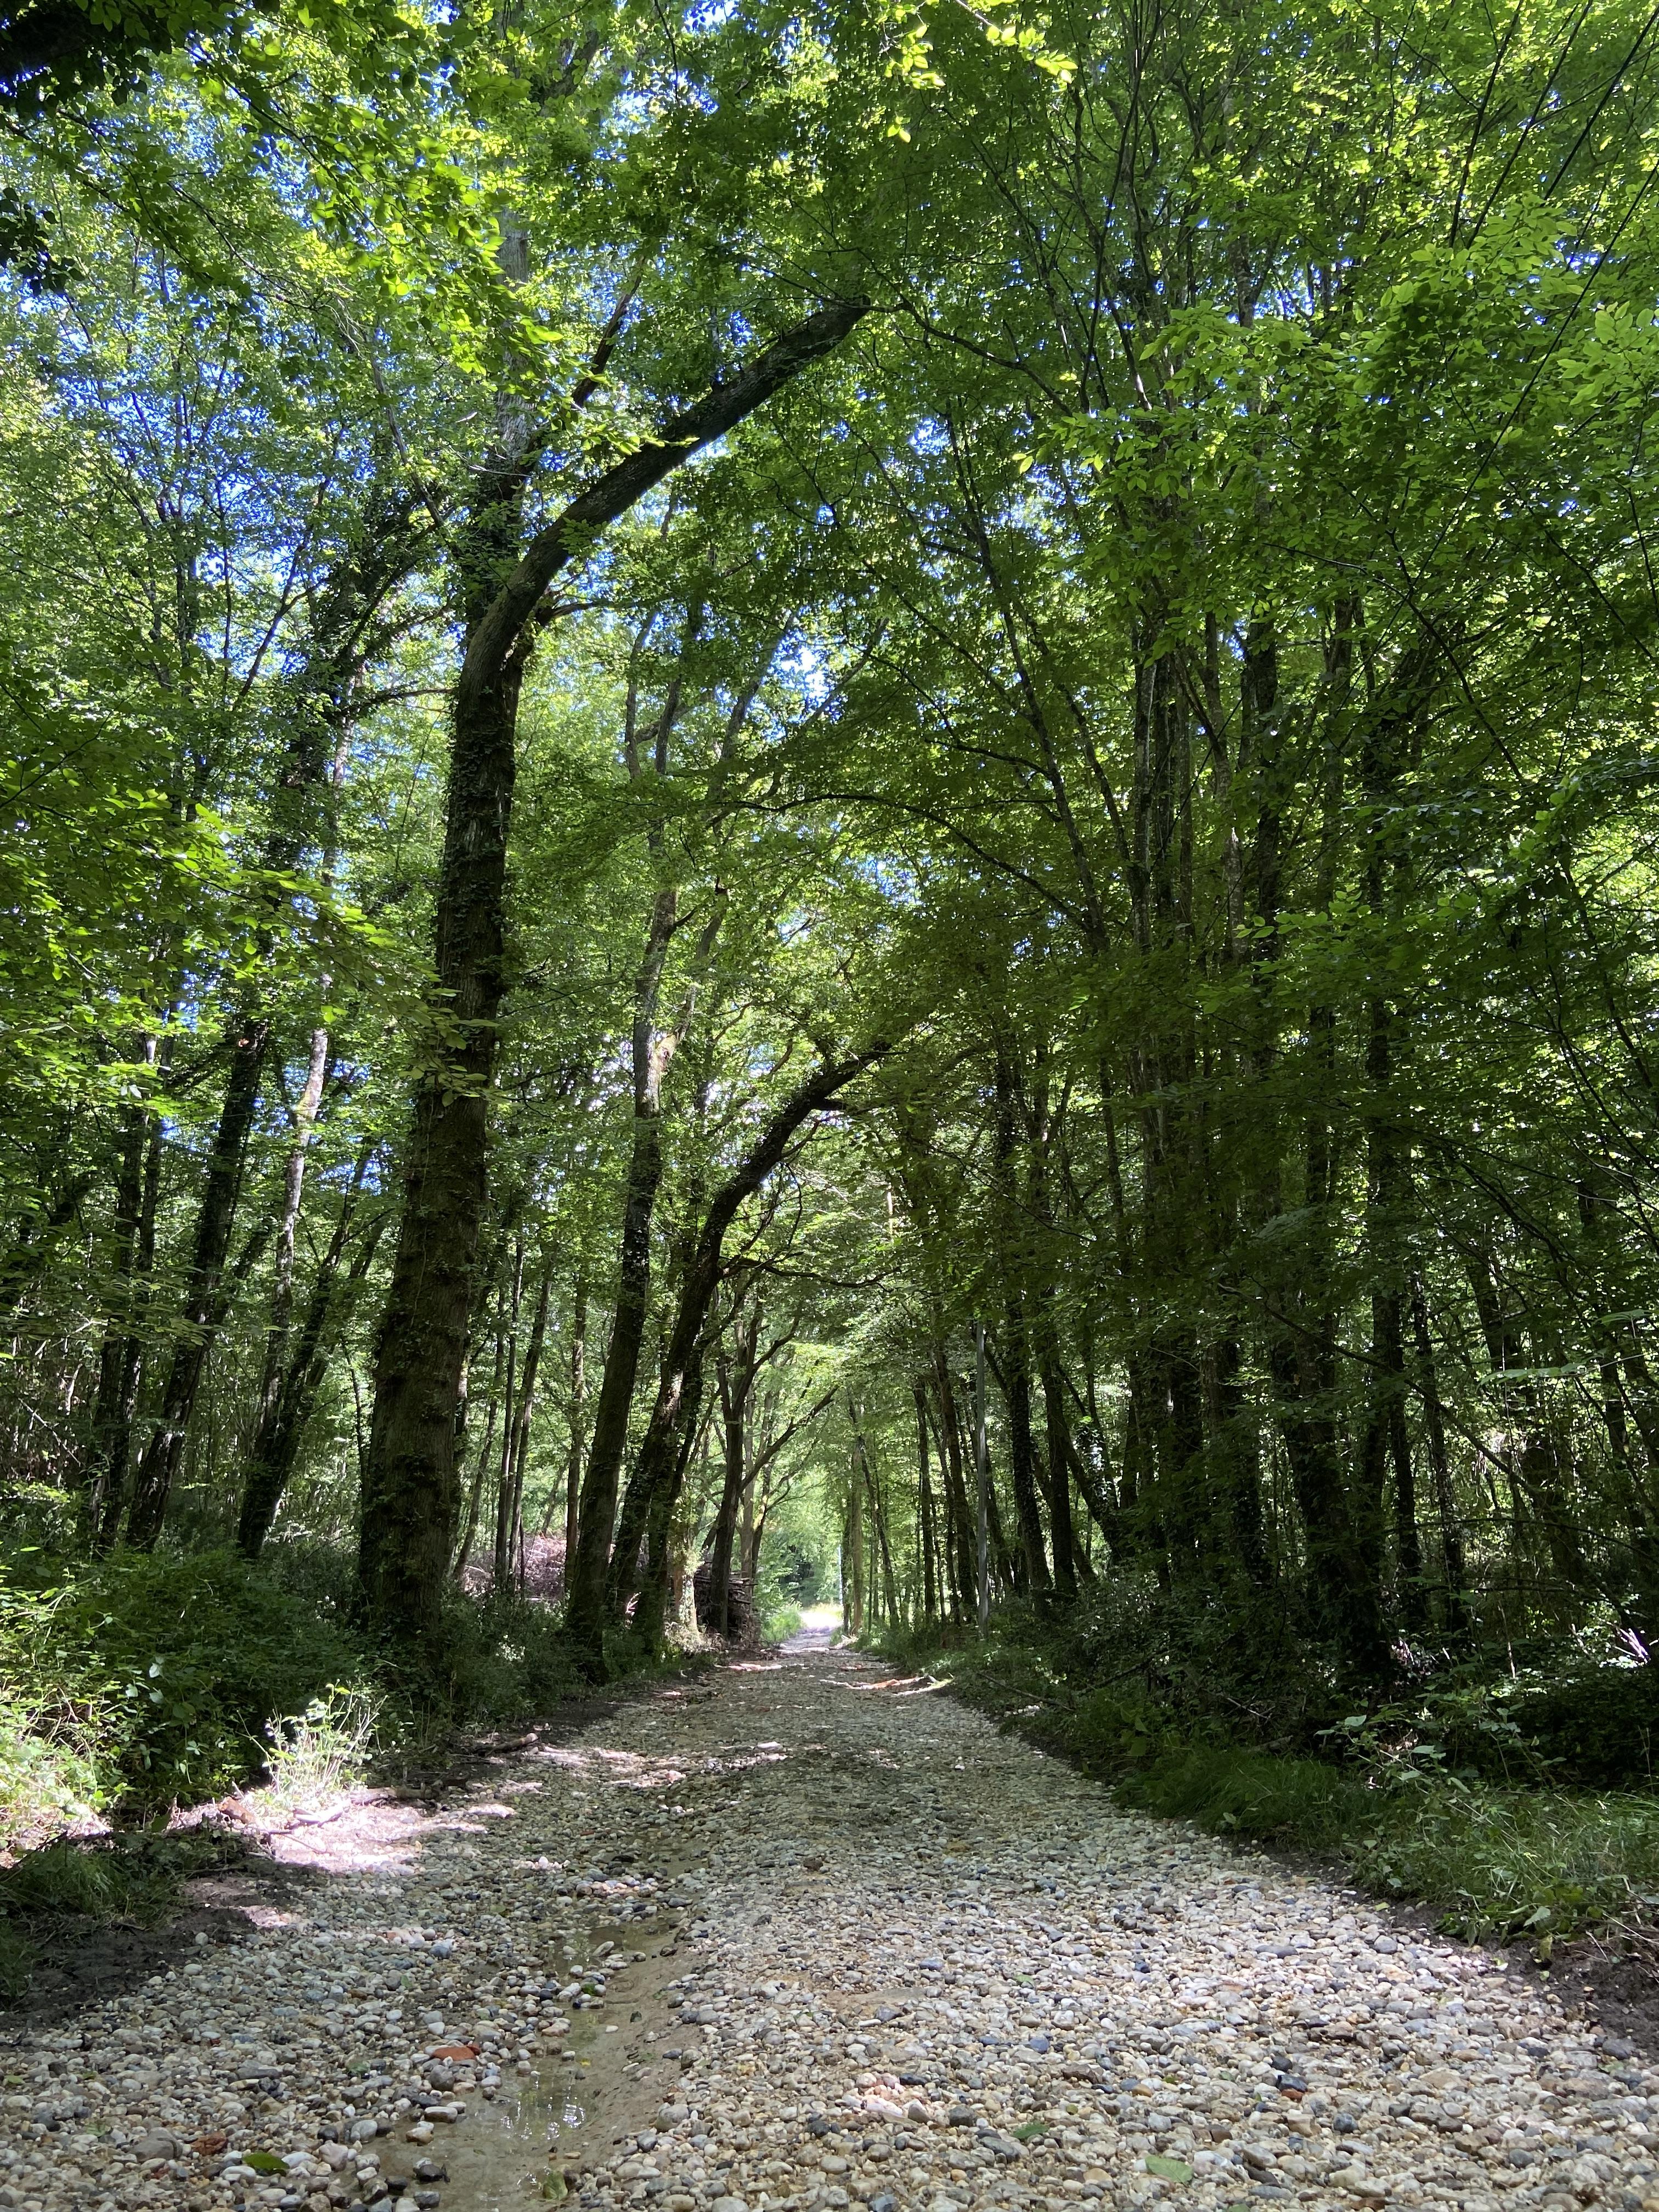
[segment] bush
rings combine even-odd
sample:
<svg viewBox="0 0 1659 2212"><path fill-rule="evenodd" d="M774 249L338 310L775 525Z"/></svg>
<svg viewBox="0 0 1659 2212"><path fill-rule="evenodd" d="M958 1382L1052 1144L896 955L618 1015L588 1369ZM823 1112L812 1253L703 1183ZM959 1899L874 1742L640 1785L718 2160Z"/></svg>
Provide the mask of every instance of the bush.
<svg viewBox="0 0 1659 2212"><path fill-rule="evenodd" d="M88 1799L130 1819L213 1796L260 1772L266 1760L265 1728L273 1716L301 1711L335 1681L361 1673L361 1655L348 1638L299 1600L227 1553L179 1559L125 1553L71 1570L39 1553L13 1553L0 1592L0 1662L16 1701L8 1741L11 1770L26 1772L42 1742L52 1747L63 1781L73 1774Z"/></svg>
<svg viewBox="0 0 1659 2212"><path fill-rule="evenodd" d="M1139 1647L1127 1632L1134 1607L1116 1608L1122 1639L1108 1656L1100 1630L1112 1611L1098 1603L1081 1623L1052 1625L1018 1607L1000 1611L984 1643L940 1632L895 1634L883 1648L905 1665L932 1664L963 1700L1110 1783L1123 1802L1160 1815L1189 1820L1215 1832L1307 1850L1340 1861L1355 1880L1377 1894L1427 1904L1446 1928L1468 1936L1525 1933L1541 1945L1600 1922L1659 1907L1659 1797L1590 1793L1564 1787L1560 1778L1611 1767L1645 1772L1650 1672L1622 1666L1587 1669L1547 1686L1540 1671L1486 1675L1471 1662L1366 1710L1318 1723L1322 1695L1316 1669L1269 1695L1229 1678L1200 1635L1184 1642L1161 1635L1156 1606L1139 1609ZM1282 1729L1288 1742L1260 1741L1268 1726Z"/></svg>
<svg viewBox="0 0 1659 2212"><path fill-rule="evenodd" d="M1516 1730L1534 1747L1540 1760L1559 1779L1595 1787L1650 1786L1654 1779L1654 1744L1659 1731L1659 1668L1625 1664L1583 1668L1551 1681L1522 1685L1510 1704Z"/></svg>
<svg viewBox="0 0 1659 2212"><path fill-rule="evenodd" d="M435 1664L393 1649L376 1656L349 1625L352 1570L343 1554L316 1545L278 1546L256 1567L224 1551L177 1557L119 1553L102 1560L73 1563L40 1546L13 1543L0 1561L0 1843L27 1842L101 1811L126 1825L253 1781L268 1771L288 1793L314 1796L356 1778L373 1756L422 1751L458 1725L516 1723L585 1692L555 1612L514 1594L477 1600L454 1588L444 1598L442 1656ZM641 1670L640 1656L623 1635L611 1655L614 1679Z"/></svg>
<svg viewBox="0 0 1659 2212"><path fill-rule="evenodd" d="M404 1691L426 1709L424 1724L428 1729L478 1722L512 1723L531 1717L582 1692L585 1685L562 1636L561 1617L543 1605L510 1591L476 1599L453 1587L444 1601L442 1666L436 1676L404 1676Z"/></svg>
<svg viewBox="0 0 1659 2212"><path fill-rule="evenodd" d="M52 1741L40 1708L13 1698L0 1701L0 1844L38 1838L88 1820L104 1794L96 1763L71 1743Z"/></svg>

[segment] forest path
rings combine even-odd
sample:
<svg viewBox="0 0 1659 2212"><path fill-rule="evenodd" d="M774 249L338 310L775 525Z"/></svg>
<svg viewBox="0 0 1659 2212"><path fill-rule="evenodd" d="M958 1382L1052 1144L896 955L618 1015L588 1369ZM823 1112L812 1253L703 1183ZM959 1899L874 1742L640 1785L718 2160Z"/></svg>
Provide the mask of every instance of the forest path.
<svg viewBox="0 0 1659 2212"><path fill-rule="evenodd" d="M932 1690L853 1654L813 1650L747 1662L496 1747L418 1806L371 1792L272 1843L281 1864L252 1887L208 1899L242 1915L201 1934L169 1977L14 2034L0 2126L0 2203L32 2208L237 2204L307 2212L390 2199L387 2212L504 2212L574 2192L584 2212L962 2211L963 2208L1252 2203L1659 2206L1647 2141L1650 2075L1488 1954L1410 1936L1340 1887L1117 1808L1104 1791Z"/></svg>

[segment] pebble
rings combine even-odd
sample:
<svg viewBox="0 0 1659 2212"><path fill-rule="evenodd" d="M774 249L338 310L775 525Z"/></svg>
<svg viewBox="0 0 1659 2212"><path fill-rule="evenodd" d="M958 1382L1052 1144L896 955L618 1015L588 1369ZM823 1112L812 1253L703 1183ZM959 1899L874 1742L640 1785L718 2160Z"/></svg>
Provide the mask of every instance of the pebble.
<svg viewBox="0 0 1659 2212"><path fill-rule="evenodd" d="M726 1667L707 1685L653 1690L572 1738L492 1755L486 1789L462 1790L392 1857L283 1894L231 1943L201 1945L138 1990L11 2041L0 2104L0 2206L27 2212L465 2212L569 2192L576 2212L1049 2212L1265 2204L1659 2212L1659 2077L1628 2043L1600 2036L1491 1954L1413 1934L1340 1885L1117 1808L1103 1790L949 1700L854 1656L816 1652ZM482 2194L454 2158L480 2155L484 2115L549 2110L546 2167ZM599 2081L604 2123L576 2117L559 2083Z"/></svg>

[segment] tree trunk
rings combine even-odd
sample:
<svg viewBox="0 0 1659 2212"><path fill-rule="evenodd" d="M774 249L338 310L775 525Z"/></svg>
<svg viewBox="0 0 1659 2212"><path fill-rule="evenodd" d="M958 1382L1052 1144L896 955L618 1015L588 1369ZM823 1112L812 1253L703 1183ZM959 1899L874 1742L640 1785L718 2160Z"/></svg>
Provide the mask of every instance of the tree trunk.
<svg viewBox="0 0 1659 2212"><path fill-rule="evenodd" d="M152 1119L143 1105L133 1104L125 1112L113 1200L110 1261L115 1284L100 1354L99 1379L91 1421L88 1452L82 1467L81 1514L83 1534L89 1542L95 1540L101 1498L121 1428L127 1391L126 1369L136 1291L135 1273L144 1186L146 1143ZM153 1061L154 1040L145 1041Z"/></svg>
<svg viewBox="0 0 1659 2212"><path fill-rule="evenodd" d="M497 1593L504 1591L515 1578L514 1551L522 1552L522 1501L534 1398L545 1335L551 1285L552 1262L544 1262L510 1425L503 1484L498 1504L492 1588Z"/></svg>
<svg viewBox="0 0 1659 2212"><path fill-rule="evenodd" d="M919 1468L917 1510L924 1620L932 1625L939 1616L936 1559L933 1498L932 1493L925 1385L919 1376L913 1385L916 1415Z"/></svg>
<svg viewBox="0 0 1659 2212"><path fill-rule="evenodd" d="M730 1635L729 1608L733 1550L739 1510L749 1477L746 1425L760 1323L758 1310L751 1309L748 1320L737 1327L734 1352L718 1360L717 1375L724 1435L724 1466L722 1486L710 1548L706 1604L709 1627L723 1638Z"/></svg>
<svg viewBox="0 0 1659 2212"><path fill-rule="evenodd" d="M939 1436L941 1460L955 1540L953 1555L958 1620L966 1620L976 1606L975 1534L976 1511L969 1500L961 1443L961 1426L948 1359L942 1342L934 1340L934 1381L940 1409Z"/></svg>
<svg viewBox="0 0 1659 2212"><path fill-rule="evenodd" d="M317 796L343 781L351 693L373 617L415 558L408 530L410 502L396 492L378 494L363 511L358 542L343 556L320 596L312 653L292 684L289 738L259 865L274 877L289 873L318 836ZM230 1060L194 1231L184 1302L156 1419L135 1474L126 1534L134 1548L152 1549L161 1533L198 1395L217 1331L209 1316L225 1309L220 1293L264 1067L274 1032L272 1012L257 989L229 1018ZM324 823L320 841L331 851L332 832Z"/></svg>
<svg viewBox="0 0 1659 2212"><path fill-rule="evenodd" d="M273 1289L260 1393L260 1426L281 1388L292 1317L295 1241L303 1195L306 1163L331 1060L328 1030L320 1025L312 1032L306 1079L293 1110L293 1133L285 1168L283 1201L276 1238Z"/></svg>
<svg viewBox="0 0 1659 2212"><path fill-rule="evenodd" d="M501 1593L507 1577L511 1537L510 1474L516 1416L520 1348L519 1330L522 1303L526 1246L521 1233L515 1239L507 1294L507 1348L502 1406L501 1432L495 1483L495 1541L492 1547L492 1595ZM461 1426L458 1422L458 1443Z"/></svg>
<svg viewBox="0 0 1659 2212"><path fill-rule="evenodd" d="M659 1655L664 1646L667 1600L672 1577L672 1536L674 1518L688 1467L696 1446L702 1398L702 1355L700 1345L693 1353L678 1413L679 1433L671 1480L659 1486L652 1500L645 1541L646 1562L634 1613L634 1634L639 1647L649 1655Z"/></svg>
<svg viewBox="0 0 1659 2212"><path fill-rule="evenodd" d="M306 1429L354 1291L368 1272L386 1219L378 1216L361 1239L346 1279L347 1297L342 1297L338 1273L369 1154L364 1150L313 1285L297 1334L278 1377L277 1386L264 1408L251 1453L239 1516L237 1546L246 1557L257 1559L267 1538L299 1455Z"/></svg>
<svg viewBox="0 0 1659 2212"><path fill-rule="evenodd" d="M367 1618L377 1627L434 1647L455 1518L454 1419L466 1346L471 1273L487 1182L488 1103L501 999L506 853L514 787L516 710L530 625L554 578L666 476L839 344L867 310L858 301L815 313L599 477L534 536L514 563L524 474L517 461L488 498L485 536L497 550L471 597L465 648L454 702L446 839L437 897L437 969L447 1011L459 1031L447 1068L424 1083L416 1102L403 1218L380 1337L359 1545L359 1574ZM569 1588L569 1615L580 1642L597 1650L594 1559L609 1526L590 1528L584 1501L576 1565L587 1571Z"/></svg>
<svg viewBox="0 0 1659 2212"><path fill-rule="evenodd" d="M585 1275L578 1283L574 1297L570 1349L569 1434L565 1493L565 1572L567 1590L569 1564L574 1555L579 1536L579 1504L584 1459L586 1415L586 1349L588 1304L587 1285Z"/></svg>
<svg viewBox="0 0 1659 2212"><path fill-rule="evenodd" d="M1064 1389L1055 1361L1045 1355L1038 1363L1044 1406L1048 1478L1056 1592L1064 1601L1074 1602L1078 1591L1076 1541L1071 1505L1071 1449L1064 1400Z"/></svg>
<svg viewBox="0 0 1659 2212"><path fill-rule="evenodd" d="M1414 1272L1410 1278L1410 1299L1425 1429L1440 1535L1443 1581L1443 1632L1453 1645L1467 1642L1470 1630L1462 1528L1453 1492L1425 1297L1420 1276Z"/></svg>
<svg viewBox="0 0 1659 2212"><path fill-rule="evenodd" d="M879 1566L885 1620L890 1626L898 1624L899 1617L896 1577L884 1500L876 1470L861 1425L855 1428L855 1455L867 1488L872 1529L872 1551Z"/></svg>
<svg viewBox="0 0 1659 2212"><path fill-rule="evenodd" d="M776 1109L738 1167L714 1196L688 1264L662 1367L657 1395L620 1516L608 1583L611 1620L620 1621L635 1586L640 1549L649 1521L652 1501L661 1485L672 1480L677 1448L678 1411L688 1374L719 1285L724 1237L739 1209L778 1166L799 1127L890 1048L880 1040L840 1060L822 1064ZM586 1666L603 1668L602 1640L589 1621L573 1624L573 1641Z"/></svg>
<svg viewBox="0 0 1659 2212"><path fill-rule="evenodd" d="M862 1520L862 1482L860 1472L855 1462L849 1476L842 1542L843 1580L843 1622L848 1633L855 1640L863 1637L866 1623L864 1536Z"/></svg>
<svg viewBox="0 0 1659 2212"><path fill-rule="evenodd" d="M126 1504L133 1430L143 1377L144 1349L143 1320L152 1297L162 1152L161 1117L152 1109L146 1112L146 1152L137 1237L130 1275L130 1299L118 1356L118 1375L106 1442L88 1500L88 1520L98 1551L106 1553L114 1542ZM165 1083L171 1066L171 1036L147 1046L147 1055L157 1067L158 1079Z"/></svg>
<svg viewBox="0 0 1659 2212"><path fill-rule="evenodd" d="M456 1545L451 1571L455 1584L464 1585L482 1513L482 1502L490 1466L507 1355L507 1337L498 1302L493 1365L487 1406L485 1431L475 1462L461 1534Z"/></svg>
<svg viewBox="0 0 1659 2212"><path fill-rule="evenodd" d="M1016 1243L1015 1129L1018 1084L1011 1045L1000 1035L994 1055L995 1114L994 1164L999 1262L1004 1285L1004 1334L1001 1377L1008 1412L1010 1468L1027 1585L1039 1600L1050 1590L1051 1582L1037 1495L1035 1449L1032 1433L1030 1361Z"/></svg>
<svg viewBox="0 0 1659 2212"><path fill-rule="evenodd" d="M270 1031L269 1018L261 1016L244 1023L233 1047L224 1101L209 1158L203 1199L198 1211L185 1299L179 1319L180 1334L169 1362L154 1427L139 1457L127 1517L126 1540L134 1549L152 1550L161 1534L173 1483L181 1462L190 1417L225 1304L220 1295L235 1218L248 1135L252 1129Z"/></svg>

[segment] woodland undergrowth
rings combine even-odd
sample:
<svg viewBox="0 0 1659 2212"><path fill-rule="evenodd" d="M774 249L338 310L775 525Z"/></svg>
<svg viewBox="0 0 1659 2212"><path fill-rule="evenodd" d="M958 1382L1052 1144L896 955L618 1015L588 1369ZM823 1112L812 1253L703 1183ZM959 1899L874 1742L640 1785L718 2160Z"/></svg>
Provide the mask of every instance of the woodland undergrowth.
<svg viewBox="0 0 1659 2212"><path fill-rule="evenodd" d="M352 1618L350 1559L320 1545L273 1545L256 1566L228 1552L79 1557L15 1520L0 1553L0 1997L19 1992L42 1941L66 1917L155 1923L177 1909L182 1880L237 1846L213 1816L227 1794L261 1787L267 1813L319 1802L354 1784L428 1764L458 1735L544 1714L583 1688L554 1611L532 1600L448 1594L441 1658L411 1666L404 1650L366 1638ZM623 1647L607 1654L613 1683L654 1668Z"/></svg>
<svg viewBox="0 0 1659 2212"><path fill-rule="evenodd" d="M935 1674L964 1702L1109 1784L1121 1803L1245 1841L1335 1862L1361 1887L1391 1900L1428 1907L1443 1929L1468 1940L1524 1938L1547 1962L1555 1942L1594 1928L1646 1929L1659 1913L1659 1797L1651 1771L1649 1728L1658 1703L1650 1669L1589 1653L1564 1671L1558 1648L1548 1668L1513 1650L1401 1655L1398 1678L1364 1697L1340 1689L1313 1651L1233 1612L1224 1626L1130 1590L1086 1597L1075 1610L1040 1615L1022 1604L999 1607L983 1641L962 1628L884 1632L878 1646L890 1659Z"/></svg>

